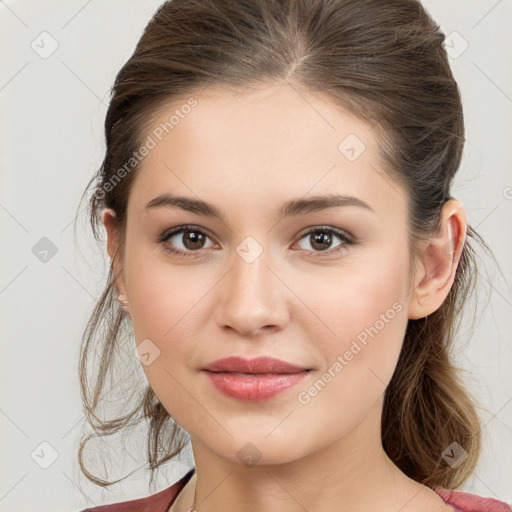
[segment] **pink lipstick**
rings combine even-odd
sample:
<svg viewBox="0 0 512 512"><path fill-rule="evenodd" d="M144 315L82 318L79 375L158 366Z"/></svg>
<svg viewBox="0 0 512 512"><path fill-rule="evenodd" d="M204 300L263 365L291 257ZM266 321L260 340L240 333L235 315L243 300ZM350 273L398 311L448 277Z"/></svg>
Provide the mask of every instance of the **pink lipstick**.
<svg viewBox="0 0 512 512"><path fill-rule="evenodd" d="M295 365L270 357L260 357L253 359L245 359L238 357L230 357L218 360L204 367L203 370L213 385L222 393L233 398L249 401L258 401L267 399L276 395L295 385L308 375L311 369Z"/></svg>

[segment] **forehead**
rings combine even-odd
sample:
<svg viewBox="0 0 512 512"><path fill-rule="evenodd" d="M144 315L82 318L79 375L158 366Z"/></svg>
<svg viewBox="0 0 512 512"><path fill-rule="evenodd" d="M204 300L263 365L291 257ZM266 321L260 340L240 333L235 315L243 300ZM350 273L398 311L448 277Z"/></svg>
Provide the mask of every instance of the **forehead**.
<svg viewBox="0 0 512 512"><path fill-rule="evenodd" d="M145 204L158 195L167 192L198 197L216 205L228 207L226 200L258 209L277 206L292 198L336 192L361 198L383 213L405 215L405 191L384 172L381 162L376 132L367 124L320 94L308 93L284 82L241 91L214 85L163 105L152 119L143 137L152 147L140 164L129 201L133 208L142 211Z"/></svg>

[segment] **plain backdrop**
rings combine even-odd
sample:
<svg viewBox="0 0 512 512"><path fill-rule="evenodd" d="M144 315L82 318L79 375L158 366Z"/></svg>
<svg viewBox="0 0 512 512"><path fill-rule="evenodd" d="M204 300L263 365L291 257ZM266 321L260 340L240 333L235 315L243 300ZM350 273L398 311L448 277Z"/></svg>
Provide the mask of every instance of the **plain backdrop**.
<svg viewBox="0 0 512 512"><path fill-rule="evenodd" d="M73 239L73 220L84 187L101 162L104 148L103 121L114 77L129 55L160 0L21 0L0 2L0 147L0 263L1 364L0 375L0 430L1 434L0 505L1 512L74 511L96 504L109 503L148 495L149 474L140 469L120 484L104 489L91 484L79 471L76 454L83 423L77 369L80 340L86 321L106 279L106 251L95 244L82 211L77 227L78 245ZM482 459L473 477L463 488L468 491L512 502L512 153L512 0L426 0L424 4L447 35L452 67L463 96L467 134L465 154L453 193L464 204L470 222L493 249L502 270L483 254L482 279L478 295L484 308L473 332L461 327L456 361L466 370L466 384L488 410L483 415L485 441ZM168 466L156 483L161 490L182 476L194 462L189 456ZM116 475L122 476L144 464L135 447ZM138 436L139 449L144 438Z"/></svg>

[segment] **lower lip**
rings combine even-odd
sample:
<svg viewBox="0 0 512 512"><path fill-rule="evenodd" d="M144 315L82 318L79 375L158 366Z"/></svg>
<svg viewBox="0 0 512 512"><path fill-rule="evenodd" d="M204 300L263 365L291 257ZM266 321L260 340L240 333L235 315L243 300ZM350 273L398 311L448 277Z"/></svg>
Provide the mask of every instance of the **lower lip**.
<svg viewBox="0 0 512 512"><path fill-rule="evenodd" d="M298 383L309 374L309 370L299 372L284 374L263 374L243 375L232 373L216 373L204 371L214 386L225 395L238 399L248 401L258 401L270 398L286 390Z"/></svg>

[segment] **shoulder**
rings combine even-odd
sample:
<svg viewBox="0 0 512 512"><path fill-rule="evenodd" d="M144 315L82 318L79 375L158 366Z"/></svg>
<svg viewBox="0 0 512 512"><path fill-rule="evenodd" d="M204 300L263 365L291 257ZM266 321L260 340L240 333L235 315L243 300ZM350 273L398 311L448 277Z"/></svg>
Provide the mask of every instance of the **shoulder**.
<svg viewBox="0 0 512 512"><path fill-rule="evenodd" d="M512 512L512 506L504 502L491 498L487 498L461 491L438 488L435 490L445 502L454 507L456 511L469 512Z"/></svg>
<svg viewBox="0 0 512 512"><path fill-rule="evenodd" d="M81 510L80 512L167 512L169 508L174 501L181 490L192 476L195 470L191 469L188 473L175 483L169 487L155 494L145 497L133 500L104 505Z"/></svg>

